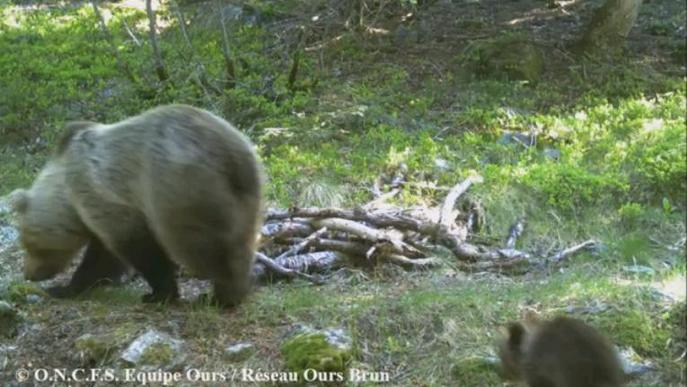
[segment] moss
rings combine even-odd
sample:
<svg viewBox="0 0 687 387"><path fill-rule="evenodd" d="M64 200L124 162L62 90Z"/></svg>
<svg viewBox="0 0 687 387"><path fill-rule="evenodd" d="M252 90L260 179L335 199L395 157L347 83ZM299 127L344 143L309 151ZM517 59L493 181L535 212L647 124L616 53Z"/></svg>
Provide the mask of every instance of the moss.
<svg viewBox="0 0 687 387"><path fill-rule="evenodd" d="M74 343L74 346L84 361L97 363L103 361L113 349L113 339L109 336L99 336L91 334L85 334L76 339Z"/></svg>
<svg viewBox="0 0 687 387"><path fill-rule="evenodd" d="M344 372L351 357L350 350L335 347L328 342L324 334L320 333L304 333L296 336L286 341L281 347L281 351L288 369L299 372L309 369L326 372Z"/></svg>
<svg viewBox="0 0 687 387"><path fill-rule="evenodd" d="M25 282L15 282L8 287L6 291L7 291L6 298L11 301L17 303L24 303L28 295L37 295L42 297L46 297L47 295L45 291L36 285L31 283Z"/></svg>
<svg viewBox="0 0 687 387"><path fill-rule="evenodd" d="M0 337L11 337L15 335L19 324L21 319L17 311L9 304L3 301L0 301Z"/></svg>
<svg viewBox="0 0 687 387"><path fill-rule="evenodd" d="M532 39L522 36L505 35L476 45L469 50L466 59L478 76L499 79L534 81L538 80L543 70L544 63L541 51L532 43Z"/></svg>
<svg viewBox="0 0 687 387"><path fill-rule="evenodd" d="M460 380L461 384L472 385L496 385L501 381L497 374L498 369L497 362L488 359L483 357L473 356L468 356L455 361L451 368L451 375L456 380Z"/></svg>
<svg viewBox="0 0 687 387"><path fill-rule="evenodd" d="M154 343L144 350L141 356L141 364L152 365L159 365L168 364L172 362L175 356L174 349L169 345L165 343Z"/></svg>

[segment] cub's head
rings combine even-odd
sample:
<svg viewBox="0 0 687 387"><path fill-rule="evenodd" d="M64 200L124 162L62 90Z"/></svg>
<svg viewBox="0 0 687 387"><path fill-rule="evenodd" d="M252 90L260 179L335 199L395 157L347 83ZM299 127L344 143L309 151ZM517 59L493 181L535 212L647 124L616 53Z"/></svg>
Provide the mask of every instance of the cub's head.
<svg viewBox="0 0 687 387"><path fill-rule="evenodd" d="M521 362L523 355L523 344L527 333L525 327L519 322L511 322L508 325L505 339L500 343L499 350L499 355L501 362L501 368L502 376L507 380L519 380L522 378L521 367Z"/></svg>
<svg viewBox="0 0 687 387"><path fill-rule="evenodd" d="M511 322L507 325L505 332L505 337L501 342L499 346L499 355L501 362L501 369L502 375L505 379L515 381L522 379L522 359L527 349L527 343L542 323L534 312L529 312L525 314L523 321Z"/></svg>
<svg viewBox="0 0 687 387"><path fill-rule="evenodd" d="M17 216L20 235L20 242L25 251L24 268L24 275L26 279L36 281L48 279L65 270L68 265L84 246L87 242L82 226L72 207L62 199L59 195L51 194L49 186L44 186L45 190L41 192L35 192L35 187L29 190L19 189L10 194L10 204Z"/></svg>

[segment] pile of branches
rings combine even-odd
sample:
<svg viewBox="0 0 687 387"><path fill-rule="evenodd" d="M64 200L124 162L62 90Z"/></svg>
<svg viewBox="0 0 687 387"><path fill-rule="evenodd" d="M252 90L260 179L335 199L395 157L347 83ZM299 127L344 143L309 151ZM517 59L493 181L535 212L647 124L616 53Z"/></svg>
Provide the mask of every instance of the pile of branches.
<svg viewBox="0 0 687 387"><path fill-rule="evenodd" d="M481 182L481 177L477 176L467 179L451 188L443 202L437 207L404 209L386 204L386 200L398 194L400 186L382 195L378 190L375 200L363 206L352 209L328 208L312 208L268 209L265 218L265 223L261 231L261 246L257 256L254 275L259 279L269 277L299 277L316 283L323 282L318 274L352 263L373 265L381 262L394 264L409 269L427 269L439 266L443 263L435 256L438 249L448 250L456 258L455 265L462 270L475 271L517 271L530 266L533 262L529 254L515 249L515 243L524 230L524 222L520 219L512 226L504 247L499 248L474 243L470 238L479 228L484 218L479 204L470 202L459 211L456 207L456 202L473 184ZM549 261L560 261L577 252L595 246L595 241L588 241L550 257Z"/></svg>

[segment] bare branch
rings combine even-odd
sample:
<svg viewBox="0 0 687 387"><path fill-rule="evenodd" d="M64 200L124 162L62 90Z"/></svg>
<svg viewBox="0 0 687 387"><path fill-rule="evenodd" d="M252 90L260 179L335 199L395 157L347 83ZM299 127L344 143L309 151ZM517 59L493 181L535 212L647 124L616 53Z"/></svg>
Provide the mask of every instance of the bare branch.
<svg viewBox="0 0 687 387"><path fill-rule="evenodd" d="M127 63L121 56L113 37L109 30L101 13L96 0L91 0L92 7L97 18L101 32L108 43L117 63L118 67L131 82L137 85L139 82L137 78L133 73Z"/></svg>
<svg viewBox="0 0 687 387"><path fill-rule="evenodd" d="M289 256L296 254L307 247L311 243L316 239L320 237L321 235L327 231L327 227L323 227L318 230L310 235L294 246L285 252L279 255L275 260L279 261Z"/></svg>
<svg viewBox="0 0 687 387"><path fill-rule="evenodd" d="M512 225L509 231L509 235L506 242L506 248L511 249L515 248L517 240L522 234L524 230L524 219L521 218L516 221L516 223Z"/></svg>
<svg viewBox="0 0 687 387"><path fill-rule="evenodd" d="M340 252L326 251L317 252L301 254L287 257L276 261L276 263L286 268L302 272L323 272L334 268L341 262L347 259L346 255Z"/></svg>
<svg viewBox="0 0 687 387"><path fill-rule="evenodd" d="M229 38L224 18L224 13L221 7L221 3L216 1L217 12L219 12L219 19L221 27L222 33L222 51L225 63L226 79L226 89L233 89L236 84L236 75L234 61L232 56L229 43Z"/></svg>
<svg viewBox="0 0 687 387"><path fill-rule="evenodd" d="M456 201L463 194L467 191L472 184L482 182L483 178L480 176L471 176L464 181L454 186L447 195L441 208L439 218L437 222L441 225L448 227L451 227L454 223L455 217L452 216Z"/></svg>
<svg viewBox="0 0 687 387"><path fill-rule="evenodd" d="M313 232L313 227L309 223L294 221L283 221L285 222L273 223L266 223L261 230L261 236L266 239L282 239L308 235Z"/></svg>
<svg viewBox="0 0 687 387"><path fill-rule="evenodd" d="M567 248L548 258L548 260L554 263L559 263L567 259L571 256L580 252L584 250L590 250L596 247L599 243L594 240L588 240L577 245Z"/></svg>
<svg viewBox="0 0 687 387"><path fill-rule="evenodd" d="M396 254L387 255L381 256L381 259L390 263L396 264L400 266L416 269L427 269L435 267L440 266L441 262L434 258L414 259L410 259L404 256Z"/></svg>
<svg viewBox="0 0 687 387"><path fill-rule="evenodd" d="M148 17L149 23L149 37L152 49L153 49L153 57L155 66L155 70L158 77L161 82L168 80L168 75L165 68L160 50L157 39L157 35L156 18L155 14L152 8L151 0L146 0L146 12Z"/></svg>
<svg viewBox="0 0 687 387"><path fill-rule="evenodd" d="M294 278L301 278L317 284L322 284L323 282L320 278L304 273L284 267L280 265L265 255L259 252L256 252L256 258L257 262L265 266L269 270L277 274L285 277Z"/></svg>
<svg viewBox="0 0 687 387"><path fill-rule="evenodd" d="M132 39L136 46L140 47L143 45L142 44L135 35L133 31L127 22L125 18L122 18L122 21L126 31Z"/></svg>

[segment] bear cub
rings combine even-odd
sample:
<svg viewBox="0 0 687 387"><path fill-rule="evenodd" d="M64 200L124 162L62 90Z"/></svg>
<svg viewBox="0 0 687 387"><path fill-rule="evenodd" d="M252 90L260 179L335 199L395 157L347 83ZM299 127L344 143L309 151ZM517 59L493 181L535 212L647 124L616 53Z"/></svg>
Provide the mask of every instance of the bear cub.
<svg viewBox="0 0 687 387"><path fill-rule="evenodd" d="M207 111L184 105L170 105L159 107L117 123L76 122L69 124L55 154L39 174L31 188L14 190L10 200L18 216L20 241L25 251L24 270L25 279L38 281L48 279L65 270L74 257L85 248L83 259L68 284L47 289L55 297L72 297L103 281L117 280L130 266L141 274L153 291L144 297L143 302L172 301L179 297L176 276L177 265L182 266L192 274L212 281L215 301L226 306L236 305L248 295L251 279L251 269L257 242L256 237L261 224L263 171L252 145L246 137L225 120Z"/></svg>
<svg viewBox="0 0 687 387"><path fill-rule="evenodd" d="M624 375L619 358L612 344L594 328L579 320L566 317L557 317L548 321L541 321L530 315L524 322L511 322L508 326L507 338L501 343L499 354L501 360L503 375L506 379L517 381L524 380L529 387L617 387L624 384Z"/></svg>

